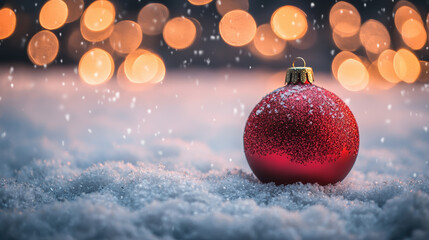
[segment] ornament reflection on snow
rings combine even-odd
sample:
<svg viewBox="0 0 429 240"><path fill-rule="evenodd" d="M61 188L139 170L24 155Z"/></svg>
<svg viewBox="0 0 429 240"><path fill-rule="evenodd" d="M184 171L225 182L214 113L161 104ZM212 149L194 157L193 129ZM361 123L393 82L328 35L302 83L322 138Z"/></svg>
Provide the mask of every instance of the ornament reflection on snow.
<svg viewBox="0 0 429 240"><path fill-rule="evenodd" d="M333 184L344 179L351 169L357 157L359 146L359 133L357 123L350 109L339 97L327 90L312 84L314 79L312 69L305 66L305 60L300 58L304 63L304 67L294 67L287 69L286 86L277 89L266 96L258 103L252 111L247 121L244 132L244 151L250 167L259 180L265 183L272 182L279 184L288 184L297 182L308 183L317 183L322 185Z"/></svg>

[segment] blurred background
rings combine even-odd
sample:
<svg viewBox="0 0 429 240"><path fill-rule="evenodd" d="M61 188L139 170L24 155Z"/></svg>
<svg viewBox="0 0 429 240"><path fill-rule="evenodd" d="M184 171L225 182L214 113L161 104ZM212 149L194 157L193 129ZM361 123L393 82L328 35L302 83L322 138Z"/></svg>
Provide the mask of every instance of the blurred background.
<svg viewBox="0 0 429 240"><path fill-rule="evenodd" d="M305 0L301 1L219 0L161 1L157 4L152 1L89 1L77 0L19 1L2 1L1 8L0 65L21 64L39 66L77 66L82 58L82 65L79 69L80 76L94 75L95 67L87 64L90 59L82 56L93 48L104 50L92 52L103 64L104 73L97 77L82 77L89 84L101 84L117 74L134 83L160 82L164 78L165 70L189 68L215 69L222 68L254 69L259 68L279 70L289 67L294 57L301 56L317 71L332 73L346 89L354 91L363 90L374 82L377 88L386 89L399 82L428 81L429 57L428 38L429 0L418 0L338 1L334 0L318 1ZM133 65L146 71L131 73ZM129 55L129 67L121 66ZM343 62L341 73L337 75Z"/></svg>
<svg viewBox="0 0 429 240"><path fill-rule="evenodd" d="M298 0L173 0L169 1L119 0L51 0L47 1L0 0L0 236L6 239L114 239L206 239L228 231L227 239L429 239L429 102L429 49L428 44L429 0ZM243 151L243 131L249 114L264 95L284 85L285 71L299 55L315 70L315 84L336 94L349 106L359 124L360 148L355 165L344 181L330 186L294 184L283 186L260 183L252 173Z"/></svg>

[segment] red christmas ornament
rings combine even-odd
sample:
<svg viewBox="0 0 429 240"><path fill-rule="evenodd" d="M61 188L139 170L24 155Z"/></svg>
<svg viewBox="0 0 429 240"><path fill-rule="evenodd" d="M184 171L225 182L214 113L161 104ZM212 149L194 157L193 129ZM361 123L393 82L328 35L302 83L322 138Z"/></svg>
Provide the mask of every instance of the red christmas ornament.
<svg viewBox="0 0 429 240"><path fill-rule="evenodd" d="M339 97L327 90L312 84L314 78L312 69L305 66L305 60L301 58L304 62L304 67L294 67L287 69L286 86L277 89L266 96L255 106L246 123L244 134L244 148L246 157L250 167L259 180L265 183L272 182L279 184L288 184L297 182L308 183L317 183L323 185L335 183L344 179L351 169L357 157L359 146L359 133L357 123L350 109Z"/></svg>

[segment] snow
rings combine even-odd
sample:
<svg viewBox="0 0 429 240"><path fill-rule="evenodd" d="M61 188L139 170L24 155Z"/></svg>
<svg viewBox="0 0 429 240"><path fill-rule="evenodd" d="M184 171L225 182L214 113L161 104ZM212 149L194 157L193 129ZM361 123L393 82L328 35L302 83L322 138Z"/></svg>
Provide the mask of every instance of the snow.
<svg viewBox="0 0 429 240"><path fill-rule="evenodd" d="M120 88L113 82L104 86L85 86L72 74L61 75L61 71L36 71L14 67L14 89L8 88L7 70L0 69L0 132L5 133L0 140L0 236L4 239L264 239L427 239L429 235L429 155L427 126L429 121L427 100L429 89L419 85L399 85L387 91L368 91L353 93L344 90L328 76L316 73L316 84L325 87L343 99L347 99L360 127L361 145L357 162L348 177L342 182L332 186L294 184L285 186L262 184L251 173L242 151L242 134L248 114L263 96L282 84L285 79L271 79L272 73L259 71L229 71L227 80L224 71L202 72L194 71L170 72L164 83L143 92L129 92ZM241 117L230 110L239 106L245 114ZM120 93L115 101L106 101ZM195 79L199 79L200 84L195 86ZM393 119L388 125L386 118ZM72 116L66 121L65 115Z"/></svg>

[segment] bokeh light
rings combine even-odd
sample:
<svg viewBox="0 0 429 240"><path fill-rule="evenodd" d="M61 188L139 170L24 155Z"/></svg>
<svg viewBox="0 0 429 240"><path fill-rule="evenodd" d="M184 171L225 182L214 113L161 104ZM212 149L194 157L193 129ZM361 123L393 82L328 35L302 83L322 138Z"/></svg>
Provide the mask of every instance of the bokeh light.
<svg viewBox="0 0 429 240"><path fill-rule="evenodd" d="M393 60L394 70L397 76L403 81L407 83L412 83L416 81L419 76L421 68L420 69L420 64L418 58L410 51L406 49L401 49L396 52L396 53Z"/></svg>
<svg viewBox="0 0 429 240"><path fill-rule="evenodd" d="M333 40L336 46L340 49L344 51L354 51L358 49L361 45L360 39L358 34L353 35L349 37L342 37L338 34L334 32L333 31L332 36Z"/></svg>
<svg viewBox="0 0 429 240"><path fill-rule="evenodd" d="M157 55L147 50L141 49L137 49L129 54L126 58L124 62L124 70L127 77L131 82L138 83L156 83L161 82L164 78L166 70L165 65L161 58Z"/></svg>
<svg viewBox="0 0 429 240"><path fill-rule="evenodd" d="M112 3L108 1L102 0L98 0L89 5L87 9L84 12L81 18L80 27L82 36L87 40L91 42L96 42L101 41L106 39L110 36L114 29L114 21L116 12L114 7Z"/></svg>
<svg viewBox="0 0 429 240"><path fill-rule="evenodd" d="M259 58L276 66L282 59L291 57L301 50L310 49L317 42L324 41L330 32L321 33L322 24L314 19L311 25L308 21L306 13L298 7L290 5L278 5L274 8L260 8L269 9L270 22L258 26L253 15L249 13L249 0L187 0L184 6L187 15L170 19L170 10L162 3L149 3L140 9L129 10L128 7L115 9L115 1L105 0L93 0L85 6L84 0L46 0L38 13L40 26L49 30L59 29L66 23L80 20L80 28L75 24L70 24L57 34L43 30L32 37L27 46L27 52L30 59L35 65L45 65L54 61L59 52L58 36L64 38L64 52L74 59L82 61L89 58L87 55L102 50L117 60L123 60L123 72L128 82L149 84L163 80L165 73L165 65L163 60L153 52L158 47L174 55L170 48L179 50L189 48L199 39L203 42L215 42L221 38L226 44L236 47L246 46L247 53L241 50L235 58L237 65L252 67L252 58ZM332 75L348 89L359 90L368 86L373 87L364 82L376 82L379 78L383 89L393 86L402 81L412 83L422 78L422 63L418 64L419 57L426 61L424 52L415 50L421 50L428 44L429 32L429 14L422 16L416 6L406 0L398 0L393 9L393 18L381 19L382 22L372 19L362 23L361 15L355 6L345 1L339 1L331 7L326 6L325 13L329 12L329 23L332 29L332 41L320 44L329 45L333 42L340 51L331 62ZM16 35L28 33L27 29L16 28L17 19L14 10L4 7L0 12L0 39L7 38L17 31ZM199 56L204 64L218 63L213 61L219 57L209 58L205 55L208 51L206 47L198 43L198 48L180 53L188 56L182 61L189 65L202 63L189 55ZM218 22L211 26L218 26L219 35L201 19L197 21L195 14L203 14L207 11L214 15ZM368 80L362 75L346 81L346 70L362 69L362 65L366 70ZM136 21L126 20L130 17L128 10L138 14ZM159 36L162 32L163 41L159 42ZM156 36L148 37L142 42L144 35ZM143 47L151 50L138 49L143 43ZM330 48L332 56L337 51ZM286 55L286 46L291 49ZM232 66L232 62L228 61L227 66ZM24 13L21 18L29 18ZM164 41L169 48L165 50ZM189 4L206 7L194 7ZM203 28L208 31L203 35ZM215 14L216 9L221 17ZM342 76L337 75L342 70ZM320 65L320 56L317 60ZM312 2L311 9L315 6ZM395 33L395 27L399 34ZM233 53L228 54L234 57Z"/></svg>
<svg viewBox="0 0 429 240"><path fill-rule="evenodd" d="M39 15L39 19L40 25L46 29L52 30L57 29L59 28L65 24L68 16L68 9L67 5L64 1L60 0L48 0L42 7Z"/></svg>
<svg viewBox="0 0 429 240"><path fill-rule="evenodd" d="M114 25L109 26L107 29L100 31L92 31L87 28L83 23L82 19L81 17L81 21L80 28L81 34L85 40L92 42L97 42L102 41L106 39L110 36L114 29Z"/></svg>
<svg viewBox="0 0 429 240"><path fill-rule="evenodd" d="M192 4L198 6L204 5L209 3L213 0L187 0Z"/></svg>
<svg viewBox="0 0 429 240"><path fill-rule="evenodd" d="M68 15L66 21L66 23L69 23L78 20L79 18L82 14L84 9L84 0L64 0L67 6L68 10Z"/></svg>
<svg viewBox="0 0 429 240"><path fill-rule="evenodd" d="M366 68L362 62L354 59L348 59L342 63L339 67L338 72L338 80L342 86L346 89L350 91L359 91L365 89L368 84L369 80L369 76L368 72Z"/></svg>
<svg viewBox="0 0 429 240"><path fill-rule="evenodd" d="M298 39L304 36L308 28L308 22L307 24L306 14L300 9L296 7L287 5L279 8L272 14L271 21L271 25L272 29L277 36L285 40L293 40Z"/></svg>
<svg viewBox="0 0 429 240"><path fill-rule="evenodd" d="M283 52L286 46L286 41L277 37L272 30L270 24L263 24L257 28L256 34L253 40L256 49L262 54L266 56L273 56L279 54Z"/></svg>
<svg viewBox="0 0 429 240"><path fill-rule="evenodd" d="M152 88L156 84L139 83L135 83L131 81L128 78L125 73L124 67L124 63L125 62L121 63L117 71L116 78L118 85L122 88L128 91L134 91L132 92L143 91L148 90Z"/></svg>
<svg viewBox="0 0 429 240"><path fill-rule="evenodd" d="M108 28L114 23L116 11L112 3L108 1L102 0L98 0L89 5L85 12L83 16L83 23L90 31L99 32L104 30Z"/></svg>
<svg viewBox="0 0 429 240"><path fill-rule="evenodd" d="M412 19L415 21L422 23L422 20L420 15L415 8L409 5L401 5L395 12L394 20L395 24L397 30L402 34L403 28L404 23L409 20ZM406 1L401 1L402 4L406 3Z"/></svg>
<svg viewBox="0 0 429 240"><path fill-rule="evenodd" d="M16 15L12 9L8 8L3 8L1 9L0 10L0 40L3 39L7 38L12 35L15 30L16 24Z"/></svg>
<svg viewBox="0 0 429 240"><path fill-rule="evenodd" d="M387 49L380 54L377 61L377 65L381 76L386 80L392 83L397 83L401 81L396 74L394 69L393 62L396 52L390 49Z"/></svg>
<svg viewBox="0 0 429 240"><path fill-rule="evenodd" d="M402 30L401 32L404 43L411 48L415 50L421 49L426 44L427 38L427 34L424 26L422 22L414 20L415 19L409 19L403 23L402 26Z"/></svg>
<svg viewBox="0 0 429 240"><path fill-rule="evenodd" d="M216 6L218 13L222 16L223 16L228 12L234 10L240 9L241 10L248 11L249 9L249 1L247 0L216 0Z"/></svg>
<svg viewBox="0 0 429 240"><path fill-rule="evenodd" d="M360 31L359 37L362 44L365 48L368 51L375 54L378 54L390 47L390 36L388 31L383 24L376 20L370 19L363 24Z"/></svg>
<svg viewBox="0 0 429 240"><path fill-rule="evenodd" d="M355 7L349 3L342 1L340 1L333 6L330 11L329 19L331 27L334 33L340 37L351 37L357 34L359 31L361 23L361 18L359 13Z"/></svg>
<svg viewBox="0 0 429 240"><path fill-rule="evenodd" d="M338 79L338 70L341 64L345 61L349 59L353 59L359 61L361 61L359 57L353 53L348 51L342 51L335 56L332 62L331 68L333 76L337 79Z"/></svg>
<svg viewBox="0 0 429 240"><path fill-rule="evenodd" d="M139 25L135 22L129 20L119 21L116 25L115 23L114 29L111 35L110 34L109 42L112 48L116 51L120 53L128 53L137 49L142 41L142 31Z"/></svg>
<svg viewBox="0 0 429 240"><path fill-rule="evenodd" d="M96 85L101 84L109 80L112 76L114 72L115 67L114 66L114 62L112 57L109 53L102 49L98 48L93 48L84 54L81 59L79 63L78 69L79 75L83 81L91 85Z"/></svg>
<svg viewBox="0 0 429 240"><path fill-rule="evenodd" d="M332 30L332 37L335 44L338 48L344 51L355 51L361 46L361 42L359 38L359 32L361 25L361 18L359 13L355 7L348 2L340 1L333 6L330 11L329 19Z"/></svg>
<svg viewBox="0 0 429 240"><path fill-rule="evenodd" d="M128 70L125 64L125 71L127 76L130 80L131 81L135 83L147 83L151 81L156 74L158 70L158 62L153 54L152 55L148 52L141 54L135 58L135 59L132 63L131 68L132 69ZM126 59L126 65L127 63L128 59L127 61Z"/></svg>
<svg viewBox="0 0 429 240"><path fill-rule="evenodd" d="M219 28L220 34L223 40L228 44L232 46L243 46L251 42L255 36L257 27L254 18L250 14L245 11L241 10L232 10L224 15L221 20L219 24Z"/></svg>
<svg viewBox="0 0 429 240"><path fill-rule="evenodd" d="M177 49L184 49L190 46L194 41L196 37L196 28L194 23L190 19L183 17L177 17L168 21L165 25L163 32L163 37L166 43L171 47Z"/></svg>
<svg viewBox="0 0 429 240"><path fill-rule="evenodd" d="M141 27L143 33L149 35L157 35L162 33L163 28L169 17L169 11L167 7L162 4L158 3L151 3L144 6L140 11L138 15L138 19L137 21Z"/></svg>
<svg viewBox="0 0 429 240"><path fill-rule="evenodd" d="M42 30L34 35L30 40L27 48L27 52L30 60L35 64L40 66L48 64L52 62L56 57L58 53L59 47L59 42L57 37L51 32L47 30Z"/></svg>
<svg viewBox="0 0 429 240"><path fill-rule="evenodd" d="M426 43L427 38L428 38L422 18L417 9L414 5L406 1L401 1L396 4L395 8L396 8L394 19L395 24L396 28L401 35L404 42L407 46L415 50L421 49Z"/></svg>

